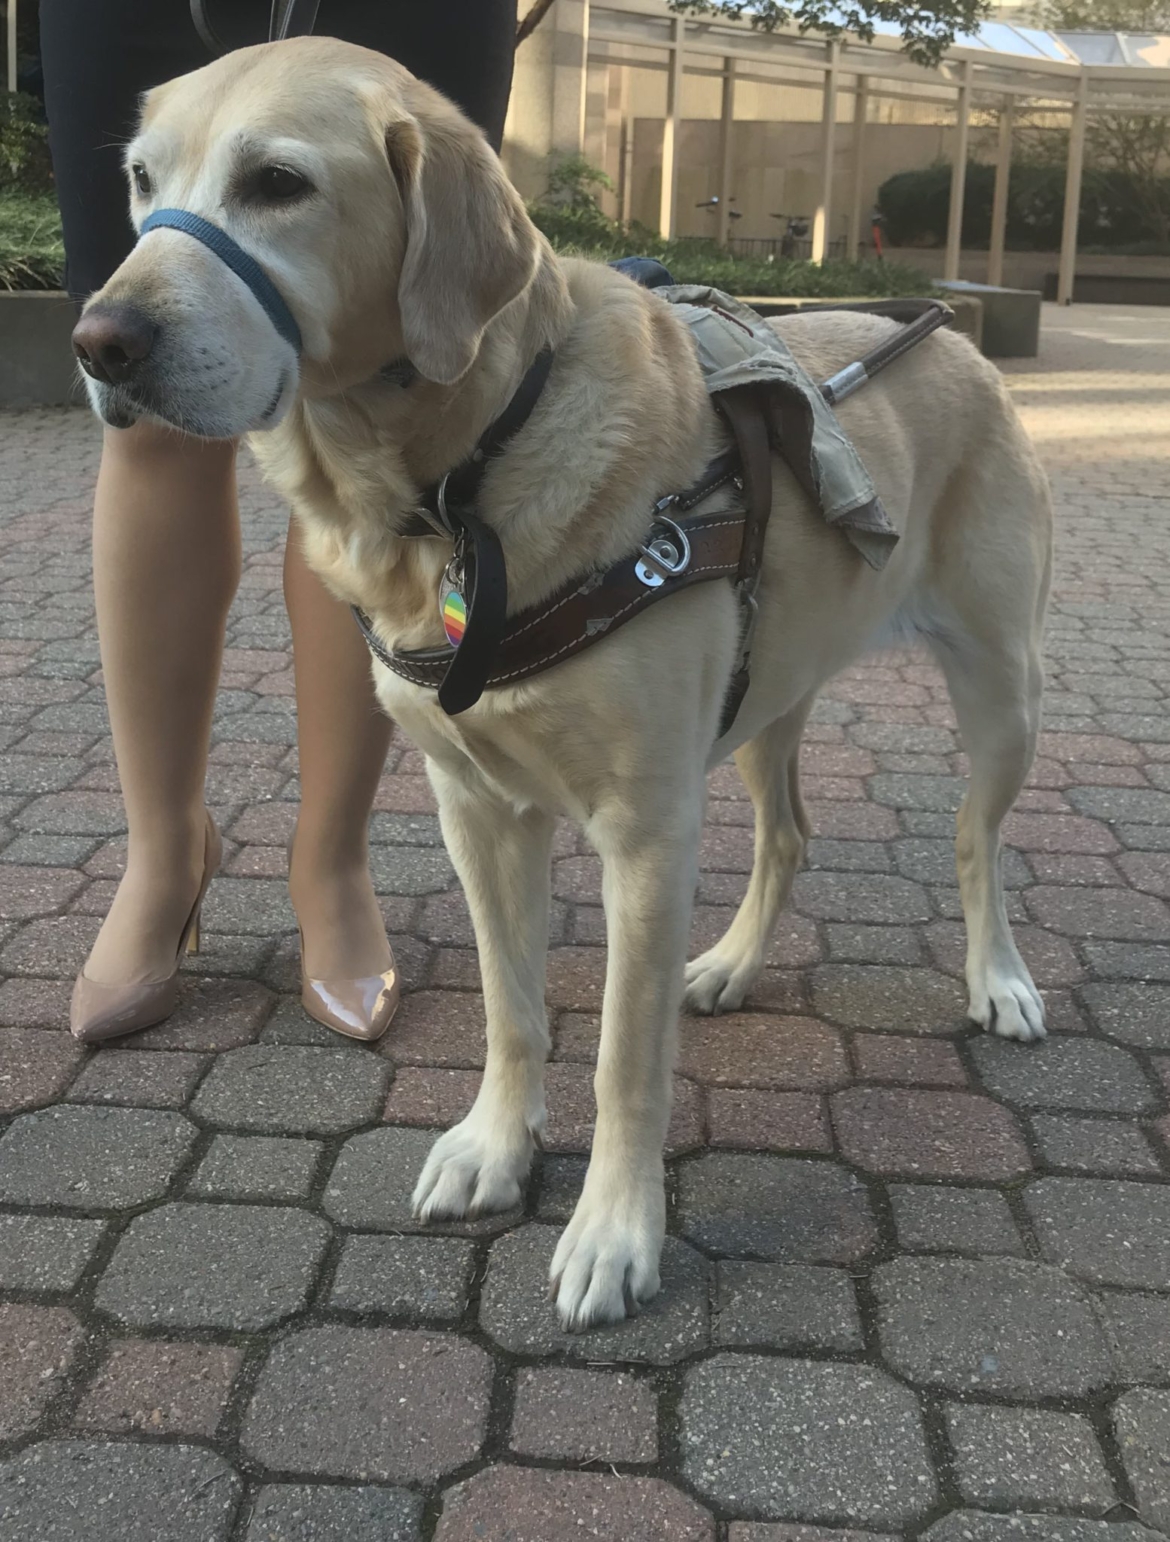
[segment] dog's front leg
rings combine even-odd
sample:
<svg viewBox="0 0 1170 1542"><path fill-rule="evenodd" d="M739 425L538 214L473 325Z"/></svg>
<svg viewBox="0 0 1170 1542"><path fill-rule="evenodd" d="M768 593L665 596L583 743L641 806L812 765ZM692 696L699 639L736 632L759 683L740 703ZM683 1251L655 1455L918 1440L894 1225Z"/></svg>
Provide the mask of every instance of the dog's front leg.
<svg viewBox="0 0 1170 1542"><path fill-rule="evenodd" d="M555 1253L550 1275L558 1313L564 1326L574 1331L622 1319L659 1290L659 1257L666 1229L663 1148L669 1120L673 1069L690 918L696 881L704 788L671 786L665 779L653 788L653 808L624 805L591 821L590 832L603 858L608 962L595 1090L598 1110L590 1163L580 1201Z"/></svg>
<svg viewBox="0 0 1170 1542"><path fill-rule="evenodd" d="M428 767L437 795L445 840L465 892L474 924L483 983L487 1037L485 1073L471 1113L435 1142L412 1196L416 1215L423 1219L456 1218L509 1209L520 1202L521 1191L545 1117L543 1074L549 1043L544 993L549 919L552 818L535 808L521 813L494 794L475 771L456 777L429 761Z"/></svg>

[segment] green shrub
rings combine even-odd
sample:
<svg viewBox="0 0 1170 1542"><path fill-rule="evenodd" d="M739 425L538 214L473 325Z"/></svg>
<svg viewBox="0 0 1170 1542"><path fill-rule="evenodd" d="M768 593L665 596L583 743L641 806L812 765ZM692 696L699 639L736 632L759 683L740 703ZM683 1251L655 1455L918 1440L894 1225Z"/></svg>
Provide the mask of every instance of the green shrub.
<svg viewBox="0 0 1170 1542"><path fill-rule="evenodd" d="M598 190L613 191L613 183L608 174L581 155L561 157L550 170L545 197L546 201L554 205L565 206L575 210L592 210L601 213L597 199Z"/></svg>
<svg viewBox="0 0 1170 1542"><path fill-rule="evenodd" d="M556 249L607 249L621 239L621 227L609 218L596 206L575 207L538 201L529 205L528 212Z"/></svg>
<svg viewBox="0 0 1170 1542"><path fill-rule="evenodd" d="M597 208L572 208L539 200L528 207L530 215L558 252L606 262L627 255L647 256L663 262L677 282L709 285L737 295L811 297L880 296L930 293L932 283L919 269L900 263L830 261L821 266L797 259L736 257L715 245L712 240L695 237L666 241L656 233L635 223L627 228L608 218Z"/></svg>
<svg viewBox="0 0 1170 1542"><path fill-rule="evenodd" d="M627 255L646 255L664 262L679 283L706 284L739 295L811 297L871 296L930 293L931 283L916 267L895 263L830 261L819 267L800 260L735 257L703 238L686 238L668 241L638 224L625 228L605 216L596 206L536 203L529 212L559 252L604 261ZM0 289L50 289L63 287L64 257L58 211L52 193L35 194L0 187Z"/></svg>
<svg viewBox="0 0 1170 1542"><path fill-rule="evenodd" d="M0 189L0 289L58 289L64 286L64 253L58 208L53 193L32 194L14 189Z"/></svg>
<svg viewBox="0 0 1170 1542"><path fill-rule="evenodd" d="M632 254L662 261L677 282L709 285L737 295L810 297L873 296L927 293L932 286L924 274L907 265L866 262L830 261L819 267L805 261L776 257L738 257L717 246L712 239L696 237L667 240L636 222L626 226L604 214L597 200L598 189L613 189L608 175L581 156L565 157L551 167L546 193L529 205L529 214L558 252L604 262Z"/></svg>
<svg viewBox="0 0 1170 1542"><path fill-rule="evenodd" d="M877 200L886 221L886 238L895 246L939 247L945 244L951 184L951 166L940 161L928 167L895 174L880 187ZM1010 249L1051 251L1060 248L1066 174L1062 165L1024 160L1013 163L1009 181L1006 240ZM1142 210L1132 180L1121 171L1086 170L1081 193L1078 245L1109 250L1140 245L1157 238ZM967 163L961 243L968 248L986 248L989 244L996 168L980 162Z"/></svg>
<svg viewBox="0 0 1170 1542"><path fill-rule="evenodd" d="M53 183L47 133L40 104L36 97L18 92L10 95L0 93L0 188L18 188L31 192L48 191Z"/></svg>

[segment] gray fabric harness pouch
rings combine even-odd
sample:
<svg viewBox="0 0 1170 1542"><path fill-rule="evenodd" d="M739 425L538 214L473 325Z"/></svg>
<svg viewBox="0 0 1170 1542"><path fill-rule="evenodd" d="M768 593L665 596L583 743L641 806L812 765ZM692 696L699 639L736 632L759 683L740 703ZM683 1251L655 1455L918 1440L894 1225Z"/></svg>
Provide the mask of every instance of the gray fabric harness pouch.
<svg viewBox="0 0 1170 1542"><path fill-rule="evenodd" d="M663 285L651 292L671 305L689 329L708 392L713 395L742 386L767 386L771 446L787 461L825 519L840 530L871 567L883 568L898 538L863 463L818 386L801 367L775 332L749 307L714 288L697 285Z"/></svg>

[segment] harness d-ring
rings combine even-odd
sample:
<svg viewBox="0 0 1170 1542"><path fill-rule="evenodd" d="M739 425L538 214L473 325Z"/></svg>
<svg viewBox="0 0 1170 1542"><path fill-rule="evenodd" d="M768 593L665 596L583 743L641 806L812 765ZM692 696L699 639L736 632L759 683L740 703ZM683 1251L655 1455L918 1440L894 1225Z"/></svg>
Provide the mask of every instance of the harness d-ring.
<svg viewBox="0 0 1170 1542"><path fill-rule="evenodd" d="M691 560L691 548L686 534L680 526L662 512L663 508L672 506L677 497L673 496L660 500L656 510L648 542L638 546L643 558L635 565L635 573L640 582L649 588L658 588L669 578L677 577L686 572ZM662 526L667 533L660 535L654 533Z"/></svg>

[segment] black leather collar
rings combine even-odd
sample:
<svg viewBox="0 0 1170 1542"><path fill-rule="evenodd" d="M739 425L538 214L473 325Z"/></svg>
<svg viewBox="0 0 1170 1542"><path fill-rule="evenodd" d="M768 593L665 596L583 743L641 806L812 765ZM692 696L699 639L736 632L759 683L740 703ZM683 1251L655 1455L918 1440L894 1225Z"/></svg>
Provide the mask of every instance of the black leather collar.
<svg viewBox="0 0 1170 1542"><path fill-rule="evenodd" d="M547 345L536 357L503 411L486 429L469 456L437 481L424 488L419 497L422 512L412 516L399 534L409 538L442 537L450 540L458 533L451 523L452 513L473 510L481 482L491 460L502 454L508 443L526 423L546 384L554 358L554 350ZM396 368L396 364L384 368L383 372Z"/></svg>
<svg viewBox="0 0 1170 1542"><path fill-rule="evenodd" d="M389 361L378 370L377 377L386 382L402 388L406 388L413 384L418 377L418 372L408 358L404 356Z"/></svg>

